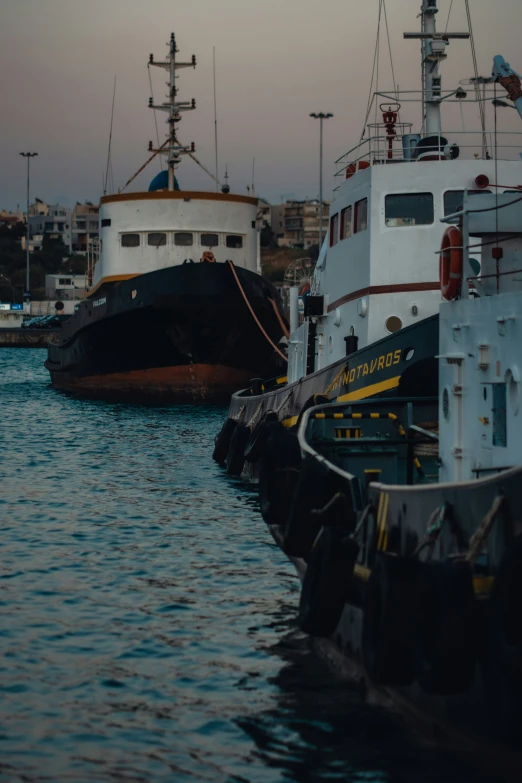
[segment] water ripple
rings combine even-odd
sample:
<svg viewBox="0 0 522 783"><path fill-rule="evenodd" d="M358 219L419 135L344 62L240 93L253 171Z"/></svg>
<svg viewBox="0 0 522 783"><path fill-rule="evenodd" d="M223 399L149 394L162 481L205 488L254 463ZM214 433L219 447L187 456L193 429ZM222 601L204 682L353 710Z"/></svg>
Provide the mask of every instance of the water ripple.
<svg viewBox="0 0 522 783"><path fill-rule="evenodd" d="M43 364L44 352L1 349L0 356L0 392L2 403L0 466L0 608L2 639L0 658L0 781L213 781L265 783L330 780L383 783L494 781L473 773L454 758L414 744L396 718L363 704L351 686L335 679L311 652L308 641L294 627L298 587L293 570L270 540L258 512L255 495L237 481L226 477L210 458L212 439L223 417L223 410L199 407L145 408L75 400L51 390Z"/></svg>

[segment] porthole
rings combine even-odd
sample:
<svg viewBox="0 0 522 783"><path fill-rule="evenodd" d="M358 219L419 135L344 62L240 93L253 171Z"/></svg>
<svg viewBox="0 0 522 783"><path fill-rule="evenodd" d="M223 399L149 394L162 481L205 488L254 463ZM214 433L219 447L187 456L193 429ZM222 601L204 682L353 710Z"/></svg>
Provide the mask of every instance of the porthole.
<svg viewBox="0 0 522 783"><path fill-rule="evenodd" d="M134 300L137 295L137 290L135 289L131 291L131 299Z"/></svg>
<svg viewBox="0 0 522 783"><path fill-rule="evenodd" d="M399 331L402 327L402 320L398 316L392 315L387 318L385 322L385 327L388 332L393 334Z"/></svg>
<svg viewBox="0 0 522 783"><path fill-rule="evenodd" d="M412 359L415 352L413 348L407 348L403 350L403 361L409 361Z"/></svg>

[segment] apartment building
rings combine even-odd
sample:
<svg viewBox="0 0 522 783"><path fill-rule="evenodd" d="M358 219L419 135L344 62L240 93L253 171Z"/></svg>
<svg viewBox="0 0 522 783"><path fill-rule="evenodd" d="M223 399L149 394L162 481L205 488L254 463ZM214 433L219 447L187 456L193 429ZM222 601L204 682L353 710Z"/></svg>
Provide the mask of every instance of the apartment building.
<svg viewBox="0 0 522 783"><path fill-rule="evenodd" d="M89 241L99 236L99 207L94 205L90 202L81 203L77 202L72 213L72 247L73 251L82 254L87 252Z"/></svg>
<svg viewBox="0 0 522 783"><path fill-rule="evenodd" d="M277 231L278 242L280 246L308 248L319 243L320 212L321 208L319 200L307 200L300 201L294 200L285 202L283 206L283 236L279 236ZM327 231L329 215L329 202L323 201L322 205L323 223L323 238Z"/></svg>

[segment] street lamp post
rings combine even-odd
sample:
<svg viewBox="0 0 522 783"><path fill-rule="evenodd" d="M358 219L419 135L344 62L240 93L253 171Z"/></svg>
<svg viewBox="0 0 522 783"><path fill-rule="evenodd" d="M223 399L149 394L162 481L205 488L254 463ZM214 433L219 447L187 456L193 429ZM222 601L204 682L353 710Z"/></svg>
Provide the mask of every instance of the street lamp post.
<svg viewBox="0 0 522 783"><path fill-rule="evenodd" d="M322 170L323 148L323 120L333 117L333 114L320 112L321 113L310 113L310 117L316 118L320 120L320 172L319 176L320 180L320 192L319 196L320 204L319 239L319 250L321 249L323 232L322 233L323 217L323 181Z"/></svg>
<svg viewBox="0 0 522 783"><path fill-rule="evenodd" d="M27 201L26 224L27 231L26 234L26 289L24 293L24 299L28 304L30 301L30 262L29 239L30 234L29 219L30 183L30 158L39 155L35 152L21 152L20 155L27 158Z"/></svg>

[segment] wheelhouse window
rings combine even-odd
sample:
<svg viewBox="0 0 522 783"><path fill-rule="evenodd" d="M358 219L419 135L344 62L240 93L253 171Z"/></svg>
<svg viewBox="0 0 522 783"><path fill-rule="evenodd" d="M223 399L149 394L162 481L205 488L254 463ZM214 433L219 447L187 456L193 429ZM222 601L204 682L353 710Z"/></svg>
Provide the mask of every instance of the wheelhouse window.
<svg viewBox="0 0 522 783"><path fill-rule="evenodd" d="M226 247L231 248L243 248L243 237L240 235L226 235Z"/></svg>
<svg viewBox="0 0 522 783"><path fill-rule="evenodd" d="M211 247L216 247L219 243L219 235L215 233L203 233L200 237L200 242L202 246Z"/></svg>
<svg viewBox="0 0 522 783"><path fill-rule="evenodd" d="M338 231L339 215L337 212L335 215L331 216L330 221L330 242L329 240L330 247L338 243Z"/></svg>
<svg viewBox="0 0 522 783"><path fill-rule="evenodd" d="M111 226L111 219L105 218L101 220L101 226L103 227L107 227Z"/></svg>
<svg viewBox="0 0 522 783"><path fill-rule="evenodd" d="M127 233L121 235L121 246L129 248L132 247L136 247L140 246L140 235L137 233Z"/></svg>
<svg viewBox="0 0 522 783"><path fill-rule="evenodd" d="M453 190L451 191L446 191L443 196L444 202L444 216L454 214L457 212L462 211L463 207L464 190ZM490 194L492 190L472 190L468 191L468 195L480 195L486 193Z"/></svg>
<svg viewBox="0 0 522 783"><path fill-rule="evenodd" d="M358 233L363 231L367 229L367 197L355 203L355 212L354 229L354 233Z"/></svg>
<svg viewBox="0 0 522 783"><path fill-rule="evenodd" d="M148 233L148 245L155 247L165 246L167 243L167 237L166 233Z"/></svg>
<svg viewBox="0 0 522 783"><path fill-rule="evenodd" d="M385 199L385 225L389 227L407 227L432 224L434 221L434 205L432 193L407 193L401 194L388 195Z"/></svg>
<svg viewBox="0 0 522 783"><path fill-rule="evenodd" d="M193 246L193 234L189 232L179 232L174 234L174 244L178 246Z"/></svg>
<svg viewBox="0 0 522 783"><path fill-rule="evenodd" d="M348 206L341 211L340 234L340 239L342 240L350 237L352 233L352 207Z"/></svg>

